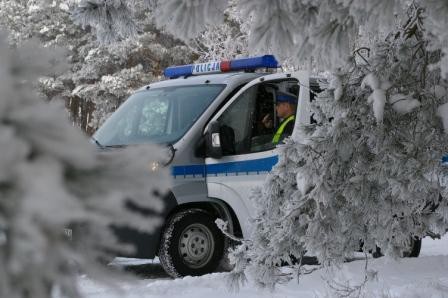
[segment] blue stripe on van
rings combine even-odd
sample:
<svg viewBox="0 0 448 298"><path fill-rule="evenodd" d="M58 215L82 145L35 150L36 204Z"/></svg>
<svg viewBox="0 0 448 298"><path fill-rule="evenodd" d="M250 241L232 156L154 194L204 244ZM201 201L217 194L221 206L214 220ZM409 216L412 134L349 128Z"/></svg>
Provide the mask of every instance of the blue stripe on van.
<svg viewBox="0 0 448 298"><path fill-rule="evenodd" d="M172 169L172 175L176 177L177 176L197 175L204 177L205 175L205 165L189 165L185 166L173 166Z"/></svg>
<svg viewBox="0 0 448 298"><path fill-rule="evenodd" d="M266 172L271 170L274 165L278 162L278 156L272 156L272 157L250 160L221 163L205 165L197 165L175 166L172 167L172 174L174 177L181 176L196 176L205 177L205 175L211 175L216 176L220 174L228 175L229 174L233 175L254 173L258 174L261 172Z"/></svg>

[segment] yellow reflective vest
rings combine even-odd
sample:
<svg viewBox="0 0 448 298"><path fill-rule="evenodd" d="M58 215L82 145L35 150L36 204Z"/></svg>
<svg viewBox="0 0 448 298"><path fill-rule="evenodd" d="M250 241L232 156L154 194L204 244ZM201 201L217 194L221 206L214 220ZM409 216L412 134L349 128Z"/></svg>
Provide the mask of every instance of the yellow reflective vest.
<svg viewBox="0 0 448 298"><path fill-rule="evenodd" d="M278 144L278 143L280 140L282 135L285 128L288 123L295 120L295 115L292 115L290 116L284 120L278 128L276 132L273 137L272 142L274 144Z"/></svg>

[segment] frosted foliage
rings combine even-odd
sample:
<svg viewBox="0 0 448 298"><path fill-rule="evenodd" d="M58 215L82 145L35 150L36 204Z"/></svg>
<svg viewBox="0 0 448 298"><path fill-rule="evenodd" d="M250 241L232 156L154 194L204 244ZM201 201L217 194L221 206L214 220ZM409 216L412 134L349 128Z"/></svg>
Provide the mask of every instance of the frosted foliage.
<svg viewBox="0 0 448 298"><path fill-rule="evenodd" d="M361 27L363 36L381 36L389 32L408 15L404 13L408 7L419 7L426 15L426 34L431 50L441 49L442 59L436 64L442 71L444 76L447 72L448 66L448 34L445 29L448 24L447 18L448 6L445 0L414 1L402 0L364 0L360 1L340 0L319 1L315 0L240 0L236 1L218 0L152 0L146 2L150 8L151 16L159 27L181 39L186 40L198 37L207 27L221 25L227 7L235 4L243 17L249 24L249 51L256 54L269 52L276 54L281 61L286 60L296 65L304 64L312 58L319 69L335 69L345 64L358 43ZM104 5L91 0L79 10L77 18L83 24L89 24L97 27L104 31L133 33L130 19L121 14L131 15L137 5L132 1L125 5L120 1L113 1L114 4ZM110 13L100 13L105 6ZM124 6L115 13L118 3Z"/></svg>
<svg viewBox="0 0 448 298"><path fill-rule="evenodd" d="M157 25L164 28L169 32L182 39L189 39L194 37L202 31L206 25L218 25L222 23L224 11L226 8L228 1L226 0L159 0L155 11L154 18Z"/></svg>
<svg viewBox="0 0 448 298"><path fill-rule="evenodd" d="M56 69L38 81L37 87L41 96L48 101L56 101L63 100L73 124L90 134L129 96L132 91L150 82L161 79L162 70L169 65L191 63L192 59L192 51L186 46L172 37L157 30L145 13L140 13L135 20L138 27L143 29L133 40L118 41L112 44L103 45L96 40L95 30L86 31L73 23L70 12L73 8L74 1L69 0L55 1L49 6L41 6L32 1L12 1L0 0L0 23L9 29L10 40L17 45L32 37L38 38L42 45L53 49L56 45L66 49L63 60L71 66L62 73ZM144 6L143 1L128 1L127 4L135 11ZM115 5L120 2L111 2L107 5ZM57 61L59 66L61 61Z"/></svg>
<svg viewBox="0 0 448 298"><path fill-rule="evenodd" d="M442 72L446 73L448 59L446 53L448 36L446 31L447 21L445 17L448 10L446 1L441 0L419 1L412 2L405 0L365 0L361 1L335 0L326 1L308 0L240 0L236 1L238 10L250 24L249 35L249 52L254 53L262 53L271 52L276 55L282 60L294 61L298 64L304 63L312 57L319 68L334 68L344 65L357 43L360 28L362 27L364 36L377 36L389 32L398 23L407 16L402 12L408 7L420 4L428 15L427 27L430 44L434 49L441 49L444 55L437 65L442 68ZM169 1L158 1L158 7L155 14L156 23L160 26L166 26L167 30L179 38L186 39L193 38L209 24L220 25L223 17L218 14L224 11L225 6L228 1L171 0Z"/></svg>
<svg viewBox="0 0 448 298"><path fill-rule="evenodd" d="M259 1L249 0L240 0L237 7L240 8L243 15L252 16L253 20L250 30L250 36L249 45L250 49L269 50L273 51L283 57L287 56L289 52L295 45L295 32L298 25L296 8L293 1L271 0L263 0Z"/></svg>
<svg viewBox="0 0 448 298"><path fill-rule="evenodd" d="M75 98L79 98L87 102L91 102L96 105L89 122L90 127L97 128L121 104L138 88L148 83L159 79L156 75L160 73L162 69L161 62L165 63L182 64L189 56L190 52L185 46L173 46L169 52L163 45L159 44L153 34L147 33L138 38L136 41L119 43L112 46L106 47L93 48L87 52L85 57L86 63L82 64L81 68L72 78L77 86L71 91L71 96Z"/></svg>
<svg viewBox="0 0 448 298"><path fill-rule="evenodd" d="M342 78L338 75L334 74L332 78L330 83L329 88L330 89L334 90L334 99L337 101L341 98L343 90L341 79Z"/></svg>
<svg viewBox="0 0 448 298"><path fill-rule="evenodd" d="M130 227L149 232L161 221L156 217L146 218L125 208L125 202L131 198L138 205L157 212L163 207L161 200L154 193L163 194L168 190L169 174L162 170L155 172L149 170L149 163L162 159L163 155L158 148L149 147L99 153L80 131L69 124L64 113L59 106L45 103L36 97L29 84L37 79L38 75L47 75L53 71L47 69L49 57L54 58L58 55L47 49L41 50L35 42L13 50L1 38L0 46L0 146L0 297L17 298L48 298L56 287L63 297L80 297L77 287L80 270L93 278L107 282L113 275L108 267L98 261L109 256L107 252L130 252L132 247L119 245L110 229L111 224ZM73 241L64 234L64 228L73 228Z"/></svg>
<svg viewBox="0 0 448 298"><path fill-rule="evenodd" d="M159 80L162 69L170 64L183 64L190 59L191 51L187 47L175 43L166 45L161 43L168 38L163 35L158 35L148 32L141 35L134 41L123 41L107 47L89 47L84 49L81 58L83 63L77 63L77 70L70 78L76 86L71 91L69 97L78 98L85 102L91 102L96 106L88 122L89 127L96 129L119 105L123 103L132 92L144 85ZM166 48L170 46L170 52Z"/></svg>
<svg viewBox="0 0 448 298"><path fill-rule="evenodd" d="M381 81L378 77L371 73L366 75L361 84L361 88L364 88L365 86L369 86L374 90L367 99L368 103L372 105L374 115L378 123L382 123L383 119L384 112L384 108L386 101L386 91L391 85L386 81Z"/></svg>
<svg viewBox="0 0 448 298"><path fill-rule="evenodd" d="M100 42L105 43L110 43L122 39L133 37L137 36L138 27L133 16L133 9L135 6L135 1L111 0L83 0L73 12L73 18L76 23L82 25L83 27L90 26L96 30L97 36Z"/></svg>
<svg viewBox="0 0 448 298"><path fill-rule="evenodd" d="M405 114L410 112L421 105L419 100L416 99L411 96L398 93L399 94L394 94L390 96L389 101L395 111L402 114Z"/></svg>
<svg viewBox="0 0 448 298"><path fill-rule="evenodd" d="M394 22L396 12L402 9L403 1L378 0L374 1L312 1L292 0L284 1L280 0L272 1L243 0L239 2L239 7L249 15L253 15L249 45L251 51L262 52L271 51L282 58L292 58L297 62L304 62L312 56L317 60L318 65L326 67L332 67L344 64L357 35L359 26L363 25L371 32L378 32Z"/></svg>
<svg viewBox="0 0 448 298"><path fill-rule="evenodd" d="M445 234L448 227L447 179L448 167L441 165L441 157L446 154L448 139L444 133L444 125L438 115L445 120L448 97L446 93L447 82L442 79L437 69L428 69L428 64L439 63L440 55L427 51L423 46L422 16L418 7L408 10L409 21L376 45L364 64L358 64L353 56L345 68L340 68L331 84L321 82L322 91L312 103L312 111L318 123L301 127L303 139L292 139L279 149L279 163L274 167L263 187L254 191L252 197L256 206L255 228L246 249L235 250L234 257L238 269L232 275L237 282L243 280L246 271L259 285L271 287L289 278L276 267L282 262L289 262L292 255L299 260L305 251L308 256L317 256L322 266L339 265L360 248L360 240L365 251L374 251L381 246L382 253L396 258L408 251L411 237L424 237L430 232ZM403 102L403 106L397 107L397 99ZM375 102L380 100L381 108L375 107Z"/></svg>
<svg viewBox="0 0 448 298"><path fill-rule="evenodd" d="M246 29L248 22L247 17L243 17L237 9L235 3L226 10L225 19L223 23L219 25L210 25L196 38L194 40L193 48L196 48L201 61L210 61L230 59L240 56L246 57L249 55L248 50L248 35Z"/></svg>
<svg viewBox="0 0 448 298"><path fill-rule="evenodd" d="M446 103L437 108L437 116L439 116L441 118L445 132L446 133L448 134L448 103Z"/></svg>
<svg viewBox="0 0 448 298"><path fill-rule="evenodd" d="M403 8L410 2L405 0L382 0L360 1L352 1L344 0L338 2L341 2L343 6L349 7L349 14L353 16L358 24L362 24L366 26L370 32L380 31L388 31L395 26L395 22L402 12Z"/></svg>
<svg viewBox="0 0 448 298"><path fill-rule="evenodd" d="M236 36L232 36L232 34L222 34L225 33L229 33L233 31L227 23L220 26L212 26L207 28L206 32L205 32L199 36L198 46L197 46L201 61L216 61L234 58L240 56L248 56L247 45L247 41L246 36L238 34Z"/></svg>
<svg viewBox="0 0 448 298"><path fill-rule="evenodd" d="M440 66L442 74L445 78L448 76L448 30L445 29L448 28L448 18L446 17L448 13L448 1L436 0L428 0L426 1L420 1L422 5L426 8L426 12L428 16L426 20L424 20L428 23L426 27L431 34L430 42L429 46L434 50L439 49L442 51L442 58L438 64Z"/></svg>

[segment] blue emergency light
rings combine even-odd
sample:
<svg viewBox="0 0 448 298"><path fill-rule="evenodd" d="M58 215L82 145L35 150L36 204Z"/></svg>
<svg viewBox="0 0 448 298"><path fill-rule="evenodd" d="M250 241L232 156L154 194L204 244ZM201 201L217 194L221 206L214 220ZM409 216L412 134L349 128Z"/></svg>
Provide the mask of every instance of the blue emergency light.
<svg viewBox="0 0 448 298"><path fill-rule="evenodd" d="M164 70L165 77L172 78L170 79L186 76L206 74L227 72L234 71L253 71L259 68L277 68L280 66L273 55L260 56L223 61L214 61L203 63L169 67Z"/></svg>

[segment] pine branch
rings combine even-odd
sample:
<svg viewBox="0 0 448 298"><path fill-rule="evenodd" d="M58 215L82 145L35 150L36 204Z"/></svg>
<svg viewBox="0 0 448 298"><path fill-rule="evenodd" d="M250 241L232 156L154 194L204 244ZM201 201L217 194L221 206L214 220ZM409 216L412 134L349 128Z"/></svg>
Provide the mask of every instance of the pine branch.
<svg viewBox="0 0 448 298"><path fill-rule="evenodd" d="M358 298L362 296L362 291L365 287L369 279L368 274L368 257L366 251L365 253L364 276L364 277L360 284L354 286L350 286L349 281L345 284L341 282L335 281L334 279L330 281L326 280L327 285L333 290L338 297L343 298L351 297L352 298Z"/></svg>

